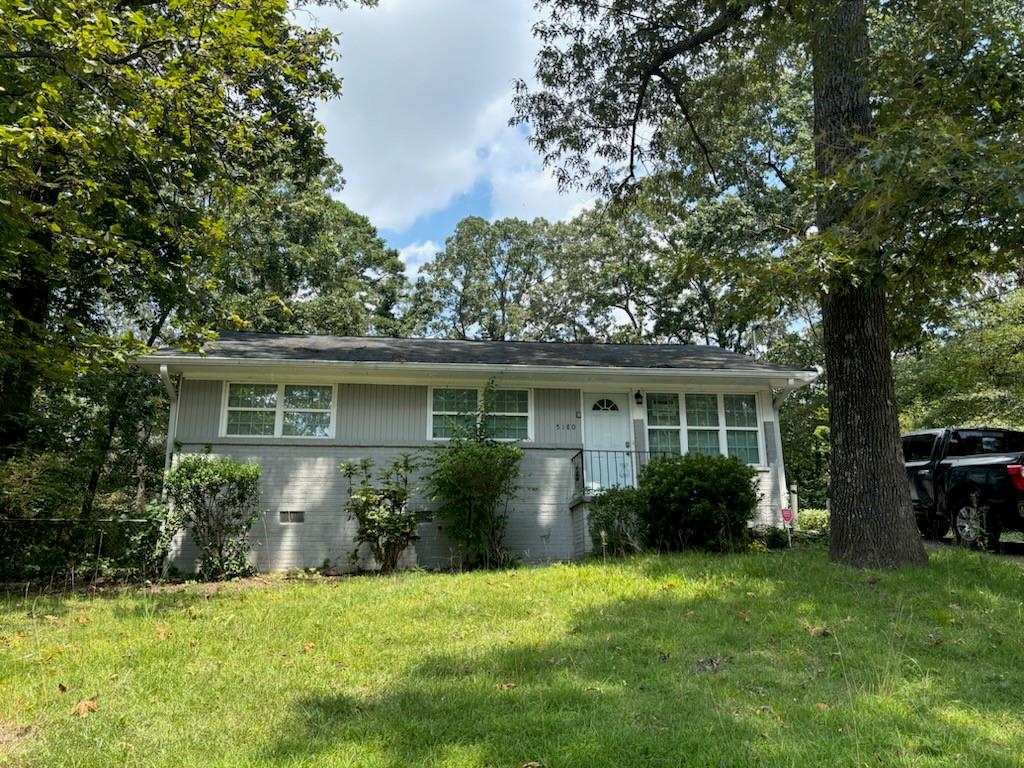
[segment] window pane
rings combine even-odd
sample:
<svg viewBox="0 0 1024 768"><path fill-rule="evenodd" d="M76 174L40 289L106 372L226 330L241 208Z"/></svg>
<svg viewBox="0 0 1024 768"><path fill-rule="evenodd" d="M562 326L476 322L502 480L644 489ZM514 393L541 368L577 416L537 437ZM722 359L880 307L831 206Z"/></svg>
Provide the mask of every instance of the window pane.
<svg viewBox="0 0 1024 768"><path fill-rule="evenodd" d="M330 410L331 406L331 398L332 386L286 385L284 397L285 408Z"/></svg>
<svg viewBox="0 0 1024 768"><path fill-rule="evenodd" d="M485 421L485 427L488 435L493 438L500 439L528 439L528 416L512 416L488 415Z"/></svg>
<svg viewBox="0 0 1024 768"><path fill-rule="evenodd" d="M270 384L230 384L228 404L231 407L256 408L263 408L272 409L276 408L277 393L278 385Z"/></svg>
<svg viewBox="0 0 1024 768"><path fill-rule="evenodd" d="M754 395L724 395L725 422L727 427L757 427L756 399Z"/></svg>
<svg viewBox="0 0 1024 768"><path fill-rule="evenodd" d="M710 455L720 455L719 436L717 430L688 430L687 434L688 446L688 452Z"/></svg>
<svg viewBox="0 0 1024 768"><path fill-rule="evenodd" d="M649 441L649 449L652 454L669 454L678 456L681 452L680 434L679 430L663 429L651 429L648 431Z"/></svg>
<svg viewBox="0 0 1024 768"><path fill-rule="evenodd" d="M475 416L470 415L434 415L432 421L432 434L434 438L449 438L458 435L472 433L475 421Z"/></svg>
<svg viewBox="0 0 1024 768"><path fill-rule="evenodd" d="M226 431L228 435L273 435L275 426L275 413L271 411L233 410L227 413L227 427Z"/></svg>
<svg viewBox="0 0 1024 768"><path fill-rule="evenodd" d="M647 407L648 425L653 426L679 426L680 422L678 395L672 394L647 394Z"/></svg>
<svg viewBox="0 0 1024 768"><path fill-rule="evenodd" d="M687 427L717 427L719 423L718 418L717 395L685 395Z"/></svg>
<svg viewBox="0 0 1024 768"><path fill-rule="evenodd" d="M433 394L433 411L437 412L460 413L474 413L478 406L478 397L476 389L434 389Z"/></svg>
<svg viewBox="0 0 1024 768"><path fill-rule="evenodd" d="M490 393L490 405L489 410L496 413L515 413L524 414L528 413L528 405L529 399L527 390L496 390Z"/></svg>
<svg viewBox="0 0 1024 768"><path fill-rule="evenodd" d="M284 413L282 433L284 436L325 437L329 436L330 420L330 413L290 411Z"/></svg>
<svg viewBox="0 0 1024 768"><path fill-rule="evenodd" d="M737 457L746 464L760 464L758 441L758 432L751 430L727 430L727 449L728 455Z"/></svg>
<svg viewBox="0 0 1024 768"><path fill-rule="evenodd" d="M921 461L930 459L936 438L936 435L921 435L917 436L904 437L902 441L904 457L904 461Z"/></svg>

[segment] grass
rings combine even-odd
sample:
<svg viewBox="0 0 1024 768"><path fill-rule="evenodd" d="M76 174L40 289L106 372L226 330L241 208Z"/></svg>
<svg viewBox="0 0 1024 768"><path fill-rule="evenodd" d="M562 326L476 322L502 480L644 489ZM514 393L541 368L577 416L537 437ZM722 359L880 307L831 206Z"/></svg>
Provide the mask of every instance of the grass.
<svg viewBox="0 0 1024 768"><path fill-rule="evenodd" d="M1017 563L949 548L934 552L929 567L893 573L857 572L830 564L822 548L808 547L786 552L732 557L690 555L470 574L410 573L390 578L268 579L213 588L191 585L170 593L139 589L106 596L8 597L0 604L0 766L408 766L547 766L1019 766L1024 749L1024 569ZM70 713L76 704L93 699L97 708L82 717Z"/></svg>

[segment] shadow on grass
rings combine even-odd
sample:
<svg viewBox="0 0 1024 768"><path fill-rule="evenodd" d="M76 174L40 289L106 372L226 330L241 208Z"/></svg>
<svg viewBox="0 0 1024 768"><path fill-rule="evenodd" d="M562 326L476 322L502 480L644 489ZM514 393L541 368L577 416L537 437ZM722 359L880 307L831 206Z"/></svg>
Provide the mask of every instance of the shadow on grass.
<svg viewBox="0 0 1024 768"><path fill-rule="evenodd" d="M642 558L631 564L659 582L647 593L582 609L549 643L523 644L512 629L506 642L480 651L432 654L371 693L332 689L331 679L318 681L328 692L294 701L277 739L254 756L272 763L406 766L431 764L583 766L961 764L1017 767L1024 733L1001 731L1005 723L1017 721L1024 666L1021 649L1007 644L1005 658L987 654L990 629L979 617L1012 617L1020 605L1022 577L1016 566L966 560L967 566L938 562L932 568L888 574L861 573L817 563L810 574L799 570L807 557ZM944 619L941 611L959 611L959 618Z"/></svg>

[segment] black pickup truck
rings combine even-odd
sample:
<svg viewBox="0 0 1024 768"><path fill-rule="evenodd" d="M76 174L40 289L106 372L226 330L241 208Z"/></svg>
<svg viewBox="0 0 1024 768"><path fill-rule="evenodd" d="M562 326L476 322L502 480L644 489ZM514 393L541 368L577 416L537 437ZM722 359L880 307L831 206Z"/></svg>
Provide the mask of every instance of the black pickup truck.
<svg viewBox="0 0 1024 768"><path fill-rule="evenodd" d="M915 514L922 533L929 538L942 538L952 527L958 542L996 548L1003 529L1024 530L1024 432L1000 429L979 428L975 429L940 429L915 432L902 437L904 458Z"/></svg>

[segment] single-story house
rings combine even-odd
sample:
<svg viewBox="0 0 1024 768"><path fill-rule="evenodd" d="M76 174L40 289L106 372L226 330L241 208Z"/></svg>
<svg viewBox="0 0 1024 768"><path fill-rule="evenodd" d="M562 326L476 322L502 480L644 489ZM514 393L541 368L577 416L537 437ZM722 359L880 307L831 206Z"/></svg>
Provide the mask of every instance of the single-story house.
<svg viewBox="0 0 1024 768"><path fill-rule="evenodd" d="M510 510L505 544L528 562L581 558L591 547L586 524L586 501L604 487L633 485L644 462L653 453L709 452L738 456L757 470L760 495L757 525L777 525L788 496L778 424L778 406L786 394L816 378L815 372L765 363L719 348L705 346L553 343L347 337L226 332L199 353L164 348L143 358L142 367L160 374L171 398L167 446L168 467L181 454L210 452L260 463L262 520L253 528L255 564L262 571L348 564L356 526L346 513L347 483L339 464L368 457L380 469L398 455L442 445L456 424L474 410L489 381L496 392L490 417L493 437L517 441L524 450L518 491ZM409 563L432 569L457 566L457 555L439 523L425 513ZM171 558L181 570L193 570L197 553L185 535L179 535ZM414 498L417 509L429 510L427 500Z"/></svg>

